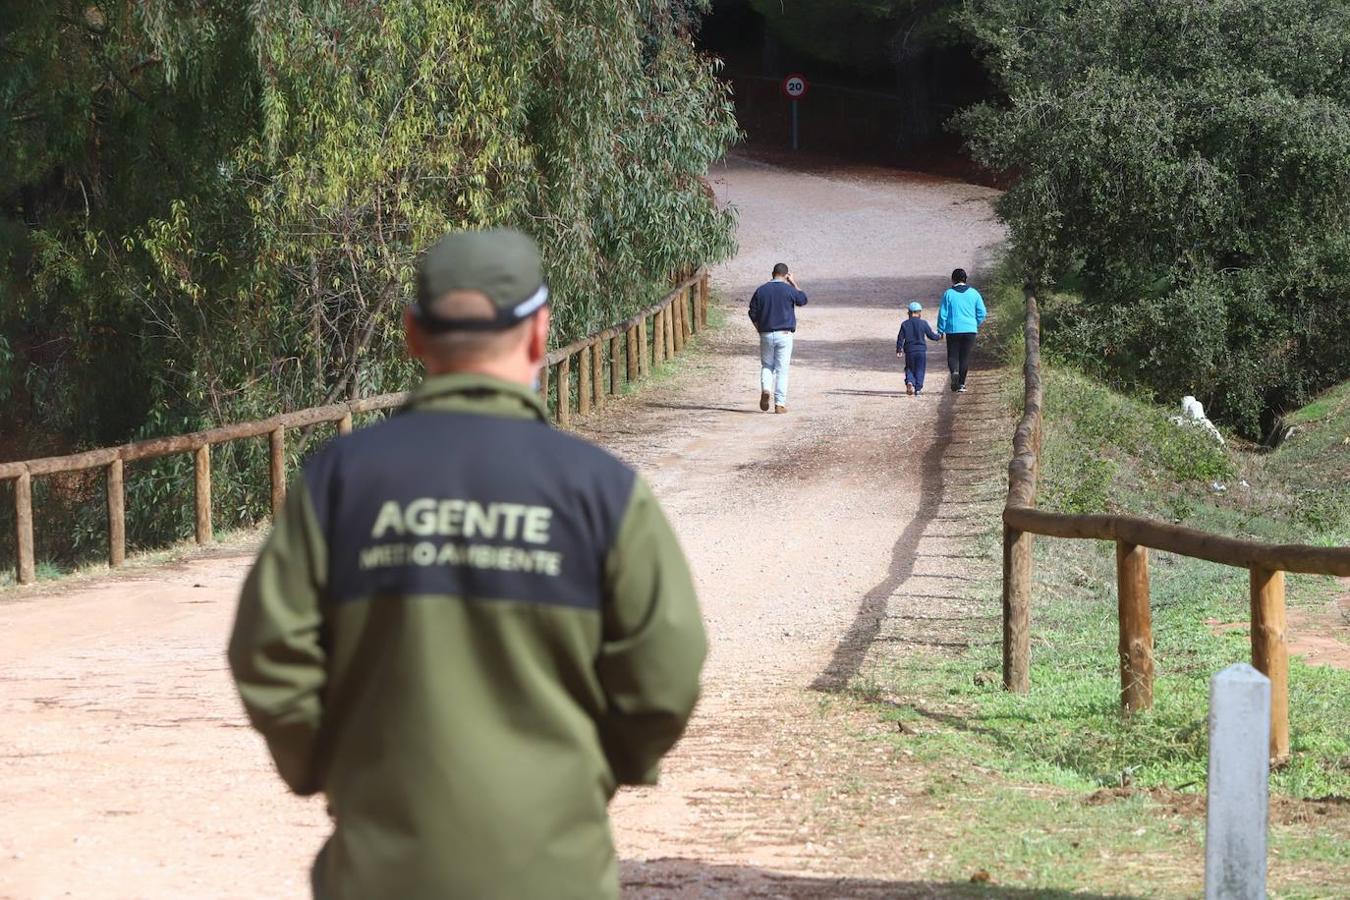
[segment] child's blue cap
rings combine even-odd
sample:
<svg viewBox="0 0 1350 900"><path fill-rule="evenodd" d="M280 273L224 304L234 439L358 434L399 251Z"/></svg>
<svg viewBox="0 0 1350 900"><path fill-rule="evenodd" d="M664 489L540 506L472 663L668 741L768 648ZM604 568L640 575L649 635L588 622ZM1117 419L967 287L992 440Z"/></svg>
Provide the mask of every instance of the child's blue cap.
<svg viewBox="0 0 1350 900"><path fill-rule="evenodd" d="M908 305L908 310L911 312L920 312L923 308L920 302L916 301L911 301Z"/></svg>

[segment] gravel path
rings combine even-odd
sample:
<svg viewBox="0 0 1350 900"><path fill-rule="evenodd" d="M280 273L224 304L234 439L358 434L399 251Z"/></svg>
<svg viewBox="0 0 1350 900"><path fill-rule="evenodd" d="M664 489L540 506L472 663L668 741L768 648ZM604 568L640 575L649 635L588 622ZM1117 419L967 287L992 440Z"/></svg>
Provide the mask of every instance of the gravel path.
<svg viewBox="0 0 1350 900"><path fill-rule="evenodd" d="M930 350L930 397L907 399L893 345L901 303L917 296L931 306L957 264L977 278L1002 235L989 210L992 190L952 182L867 169L805 175L741 159L712 173L719 198L739 208L741 255L713 275L730 307L728 326L701 343L674 378L608 407L582 426L642 470L663 500L694 564L713 643L703 703L658 788L622 792L612 808L628 894L645 897L934 895L945 891L924 880L940 859L941 834L915 825L917 794L891 752L865 738L876 725L837 698L872 653L901 654L908 645L941 644L940 619L983 616L969 589L982 562L968 547L975 486L1003 466L1004 420L993 373L976 372L967 396L943 392L943 345ZM262 744L244 724L221 657L237 588L250 560L235 550L85 584L40 589L0 603L0 897L304 897L307 864L327 830L321 802L289 798L272 775ZM742 311L746 297L780 259L789 262L812 302L801 312L788 416L759 413L756 338Z"/></svg>

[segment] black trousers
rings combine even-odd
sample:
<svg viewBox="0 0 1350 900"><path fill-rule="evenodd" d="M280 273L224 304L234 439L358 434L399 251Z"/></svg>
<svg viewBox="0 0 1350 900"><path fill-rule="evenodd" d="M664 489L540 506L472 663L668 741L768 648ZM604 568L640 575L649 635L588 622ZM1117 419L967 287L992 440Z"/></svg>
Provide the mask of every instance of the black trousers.
<svg viewBox="0 0 1350 900"><path fill-rule="evenodd" d="M975 344L976 334L972 333L949 333L944 336L948 344L947 351L948 368L950 373L957 376L956 387L961 387L965 385L969 368L971 355Z"/></svg>

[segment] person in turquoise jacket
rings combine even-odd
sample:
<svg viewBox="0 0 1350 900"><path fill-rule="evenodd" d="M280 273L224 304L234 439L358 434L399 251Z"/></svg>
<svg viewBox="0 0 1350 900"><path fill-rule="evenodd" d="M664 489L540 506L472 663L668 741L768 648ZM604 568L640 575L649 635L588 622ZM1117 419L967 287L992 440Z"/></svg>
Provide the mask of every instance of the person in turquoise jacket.
<svg viewBox="0 0 1350 900"><path fill-rule="evenodd" d="M954 392L965 392L971 356L979 329L987 317L987 311L981 294L967 283L967 274L964 269L958 268L951 273L952 287L946 290L941 300L937 322L937 334L946 336L948 344L947 356L951 388Z"/></svg>

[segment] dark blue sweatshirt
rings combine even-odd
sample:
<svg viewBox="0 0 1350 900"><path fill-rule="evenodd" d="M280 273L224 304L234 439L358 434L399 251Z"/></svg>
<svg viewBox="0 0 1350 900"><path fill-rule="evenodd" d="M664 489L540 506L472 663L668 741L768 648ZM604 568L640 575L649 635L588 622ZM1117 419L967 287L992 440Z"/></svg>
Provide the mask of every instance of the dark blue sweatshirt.
<svg viewBox="0 0 1350 900"><path fill-rule="evenodd" d="M795 307L805 305L808 300L807 295L786 282L774 280L764 284L757 289L751 299L749 307L749 317L760 333L779 331L795 332L796 326Z"/></svg>
<svg viewBox="0 0 1350 900"><path fill-rule="evenodd" d="M918 315L908 318L902 322L896 341L896 351L905 353L926 354L925 338L935 341L939 340L939 336L934 332L928 322Z"/></svg>

